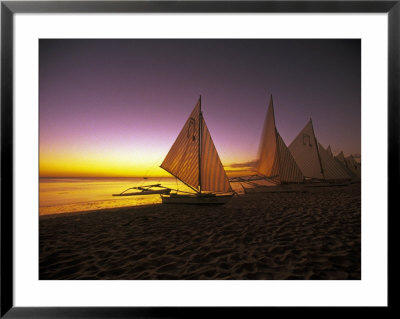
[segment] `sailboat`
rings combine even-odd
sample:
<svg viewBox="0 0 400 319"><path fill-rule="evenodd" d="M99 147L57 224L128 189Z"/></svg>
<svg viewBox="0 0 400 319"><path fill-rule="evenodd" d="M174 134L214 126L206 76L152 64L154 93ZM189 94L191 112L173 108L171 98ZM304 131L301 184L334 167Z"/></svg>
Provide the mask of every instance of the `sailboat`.
<svg viewBox="0 0 400 319"><path fill-rule="evenodd" d="M274 110L272 95L271 95L263 130L259 151L259 157L258 164L256 169L258 173L266 178L275 184L302 183L304 179L304 177L301 171L276 128Z"/></svg>
<svg viewBox="0 0 400 319"><path fill-rule="evenodd" d="M343 168L348 172L349 176L353 179L357 179L361 178L361 164L355 161L353 156L351 155L347 157L344 156L343 151L341 151L336 157L335 155L335 160L342 165Z"/></svg>
<svg viewBox="0 0 400 319"><path fill-rule="evenodd" d="M202 113L201 108L201 95L197 103L160 167L175 177L190 188L193 192L185 192L179 191L168 194L160 195L164 204L224 204L234 195L225 171L213 142Z"/></svg>
<svg viewBox="0 0 400 319"><path fill-rule="evenodd" d="M340 181L349 179L350 177L344 168L336 161L332 155L331 149L326 149L318 142L314 132L313 124L311 118L306 125L288 147L293 157L303 174L308 180L319 181Z"/></svg>
<svg viewBox="0 0 400 319"><path fill-rule="evenodd" d="M237 182L241 183L245 193L265 191L272 191L293 189L292 185L287 184L299 184L303 182L304 178L302 173L279 133L276 127L274 111L273 99L271 94L263 129L260 141L258 158L255 167L253 168L255 175L231 178L230 182ZM269 186L285 185L285 187L271 187ZM246 188L242 183L252 186Z"/></svg>

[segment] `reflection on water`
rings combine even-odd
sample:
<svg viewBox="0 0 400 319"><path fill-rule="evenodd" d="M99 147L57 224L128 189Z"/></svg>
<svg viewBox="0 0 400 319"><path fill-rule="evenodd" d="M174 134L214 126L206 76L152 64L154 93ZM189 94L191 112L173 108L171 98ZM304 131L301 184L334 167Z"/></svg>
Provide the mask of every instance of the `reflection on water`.
<svg viewBox="0 0 400 319"><path fill-rule="evenodd" d="M142 195L122 197L117 197L111 195L118 194L130 187L134 187L155 184L160 184L163 186L190 192L189 188L174 178L150 178L146 179L140 178L40 178L39 183L39 214L44 215L73 212L95 210L109 208L157 204L161 204L161 199L159 194L149 195Z"/></svg>

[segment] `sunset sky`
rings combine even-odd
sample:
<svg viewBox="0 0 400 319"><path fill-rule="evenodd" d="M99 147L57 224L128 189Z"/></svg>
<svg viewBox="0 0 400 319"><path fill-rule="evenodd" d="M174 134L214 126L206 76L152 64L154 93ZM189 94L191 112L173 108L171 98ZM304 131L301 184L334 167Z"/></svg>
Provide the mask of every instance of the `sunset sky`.
<svg viewBox="0 0 400 319"><path fill-rule="evenodd" d="M361 153L361 40L93 40L43 40L39 41L39 74L40 176L170 176L159 167L201 94L203 114L223 164L227 167L256 159L261 133L270 95L273 95L277 128L286 144L290 143L312 117L317 140L326 147L330 144L334 154L344 150L345 155Z"/></svg>

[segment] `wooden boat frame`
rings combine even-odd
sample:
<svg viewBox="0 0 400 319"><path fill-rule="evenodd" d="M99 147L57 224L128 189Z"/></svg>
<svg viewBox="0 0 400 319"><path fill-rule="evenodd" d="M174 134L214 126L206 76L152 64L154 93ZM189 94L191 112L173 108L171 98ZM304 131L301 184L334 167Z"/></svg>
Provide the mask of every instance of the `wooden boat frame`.
<svg viewBox="0 0 400 319"><path fill-rule="evenodd" d="M224 204L230 200L235 194L234 192L228 193L208 193L204 192L200 193L181 194L177 193L172 193L168 195L160 195L162 200L162 204L176 204L199 205L220 205Z"/></svg>
<svg viewBox="0 0 400 319"><path fill-rule="evenodd" d="M148 185L136 187L132 187L127 189L121 193L119 194L112 194L112 196L133 196L142 195L163 194L168 194L171 192L171 188L165 187L160 184L154 184L152 185ZM137 192L129 193L125 193L129 190L133 190L132 189L136 190L140 190ZM151 189L153 188L160 188L158 189Z"/></svg>

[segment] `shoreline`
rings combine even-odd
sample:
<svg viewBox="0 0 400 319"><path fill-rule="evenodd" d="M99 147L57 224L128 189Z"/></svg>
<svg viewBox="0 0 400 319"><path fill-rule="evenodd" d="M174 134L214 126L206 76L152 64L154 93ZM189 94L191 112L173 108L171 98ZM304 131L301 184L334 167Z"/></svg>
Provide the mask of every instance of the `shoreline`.
<svg viewBox="0 0 400 319"><path fill-rule="evenodd" d="M124 210L133 210L131 209L150 207L162 205L161 203L155 203L153 204L134 205L130 206L124 206L109 208L105 208L83 211L77 211L49 214L39 215L39 220L41 219L54 218L60 218L69 216L74 215L90 214L98 212L110 212Z"/></svg>
<svg viewBox="0 0 400 319"><path fill-rule="evenodd" d="M342 183L336 184L324 184L326 183L320 185L316 184L294 184L271 186L272 185L266 186L262 185L254 189L250 188L246 188L249 193L245 193L236 186L236 193L235 197L249 196L250 194L262 192L260 193L300 193L309 192L310 188L329 187L329 188L336 187L344 187L355 184L360 184L360 181L343 184ZM73 214L78 214L93 213L101 211L125 209L133 209L137 207L142 207L162 205L161 201L160 203L141 204L116 206L116 207L94 209L78 211L67 211L59 213L55 213L45 214L40 215L40 206L39 209L39 218L54 217L58 217L67 216ZM82 201L83 202L72 203L75 204L83 204L88 202ZM103 200L99 200L90 203L103 202ZM54 206L43 206L43 208L56 207ZM237 182L233 182L233 183L241 184Z"/></svg>

